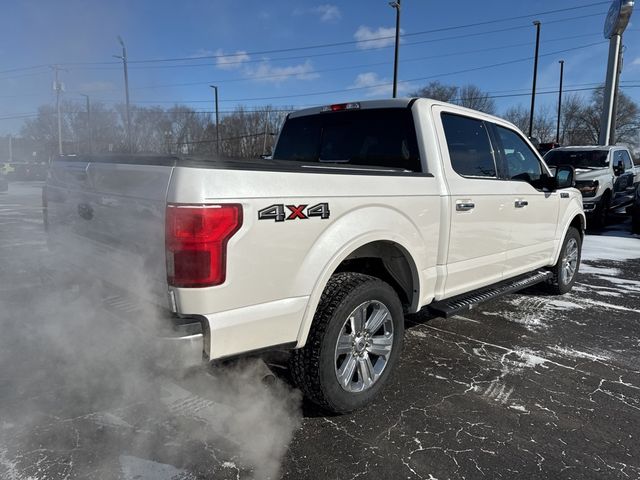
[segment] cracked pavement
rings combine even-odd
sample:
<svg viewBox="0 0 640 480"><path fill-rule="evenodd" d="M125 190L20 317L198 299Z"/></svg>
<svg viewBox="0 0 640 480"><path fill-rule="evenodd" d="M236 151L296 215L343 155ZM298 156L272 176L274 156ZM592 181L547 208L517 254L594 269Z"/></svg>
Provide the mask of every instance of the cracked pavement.
<svg viewBox="0 0 640 480"><path fill-rule="evenodd" d="M624 252L630 246L640 253L640 238L629 237L626 220L612 225L601 235L587 235L585 260L572 293L554 298L535 288L483 304L448 320L418 314L408 319L404 350L397 373L374 406L347 416L327 416L303 402L302 415L280 438L268 435L286 419L266 410L270 423L261 429L262 416L252 417L249 434L234 430L234 400L207 389L203 383L211 380L209 373L197 372L185 377L160 376L145 390L93 396L89 379L87 389L66 388L63 376L55 373L65 368L65 357L39 358L28 340L39 324L38 319L14 318L10 313L16 301L25 301L20 292L50 287L53 278L40 261L46 250L40 210L40 183L11 184L10 194L0 195L0 326L0 479L154 479L268 478L245 444L255 436L282 447L272 452L280 464L278 476L285 479L352 478L428 479L525 478L529 479L640 478L640 356L640 254ZM5 355L9 349L19 352L15 358Z"/></svg>

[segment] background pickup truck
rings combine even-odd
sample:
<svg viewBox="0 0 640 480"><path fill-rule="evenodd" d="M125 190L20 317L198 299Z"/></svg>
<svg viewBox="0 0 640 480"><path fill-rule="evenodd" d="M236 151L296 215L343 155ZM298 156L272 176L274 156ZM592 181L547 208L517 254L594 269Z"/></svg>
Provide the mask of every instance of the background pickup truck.
<svg viewBox="0 0 640 480"><path fill-rule="evenodd" d="M43 194L51 249L105 280L137 294L159 307L158 320L173 324L202 358L214 360L275 348L291 348L291 374L304 393L321 407L344 413L369 403L387 381L403 346L404 315L428 307L445 316L476 301L542 281L558 295L572 288L579 263L585 221L579 192L571 187L574 169L559 167L554 177L528 140L510 123L478 112L426 99L400 99L331 105L290 113L281 131L272 159L232 161L150 156L62 157L53 163Z"/></svg>
<svg viewBox="0 0 640 480"><path fill-rule="evenodd" d="M575 168L576 178L576 188L580 190L583 196L583 209L597 227L604 227L609 213L618 209L631 207L634 201L636 190L640 181L640 168L635 167L628 149L620 146L573 146L552 149L544 157L545 161L549 166L570 165Z"/></svg>

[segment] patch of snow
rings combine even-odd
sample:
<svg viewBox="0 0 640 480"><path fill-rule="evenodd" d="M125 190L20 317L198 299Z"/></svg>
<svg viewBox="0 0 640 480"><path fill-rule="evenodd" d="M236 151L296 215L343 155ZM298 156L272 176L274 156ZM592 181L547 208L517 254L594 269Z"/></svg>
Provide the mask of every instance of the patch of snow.
<svg viewBox="0 0 640 480"><path fill-rule="evenodd" d="M502 311L497 312L483 312L483 315L499 317L510 322L526 326L532 330L538 330L536 329L547 328L541 317L533 313L518 312Z"/></svg>
<svg viewBox="0 0 640 480"><path fill-rule="evenodd" d="M587 235L585 238L582 250L582 259L587 261L592 260L601 260L624 261L630 259L640 258L640 242L638 238L628 237Z"/></svg>
<svg viewBox="0 0 640 480"><path fill-rule="evenodd" d="M111 413L107 412L100 412L88 416L93 419L96 424L108 427L122 427L129 428L133 429L134 427L129 423L117 416Z"/></svg>
<svg viewBox="0 0 640 480"><path fill-rule="evenodd" d="M563 311L579 309L584 309L585 307L577 303L565 300L555 298L551 298L547 300L547 306L554 310L558 310Z"/></svg>
<svg viewBox="0 0 640 480"><path fill-rule="evenodd" d="M408 332L409 333L413 336L414 336L421 338L427 338L428 336L427 334L423 332L416 329L409 329Z"/></svg>
<svg viewBox="0 0 640 480"><path fill-rule="evenodd" d="M177 478L194 478L187 471L179 469L174 466L136 457L124 455L120 455L119 459L123 476L122 478L126 480L174 480Z"/></svg>
<svg viewBox="0 0 640 480"><path fill-rule="evenodd" d="M568 348L555 345L548 349L558 354L575 358L582 358L595 361L604 361L609 359L609 357L604 355L598 355L591 353Z"/></svg>
<svg viewBox="0 0 640 480"><path fill-rule="evenodd" d="M540 365L543 365L548 362L548 360L535 354L529 352L525 350L515 350L515 354L519 356L524 363L524 366L531 368L534 368Z"/></svg>
<svg viewBox="0 0 640 480"><path fill-rule="evenodd" d="M614 268L596 267L589 264L582 262L579 268L579 272L585 274L605 275L614 276L619 276L621 273L620 269Z"/></svg>

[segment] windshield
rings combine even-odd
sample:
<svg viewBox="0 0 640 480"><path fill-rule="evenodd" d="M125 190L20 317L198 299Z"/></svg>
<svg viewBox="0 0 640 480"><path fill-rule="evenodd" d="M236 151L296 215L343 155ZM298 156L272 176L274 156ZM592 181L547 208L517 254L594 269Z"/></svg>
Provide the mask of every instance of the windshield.
<svg viewBox="0 0 640 480"><path fill-rule="evenodd" d="M388 108L330 112L288 119L285 123L273 155L274 160L296 161L308 163L339 164L389 168L420 172L421 167L411 110L404 108Z"/></svg>
<svg viewBox="0 0 640 480"><path fill-rule="evenodd" d="M575 168L603 168L608 166L608 151L604 150L550 150L544 157L545 162L550 166L569 165Z"/></svg>

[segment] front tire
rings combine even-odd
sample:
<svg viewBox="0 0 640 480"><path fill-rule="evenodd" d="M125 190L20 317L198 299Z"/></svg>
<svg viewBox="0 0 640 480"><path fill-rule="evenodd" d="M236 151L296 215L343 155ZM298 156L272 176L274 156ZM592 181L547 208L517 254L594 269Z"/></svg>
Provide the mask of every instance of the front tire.
<svg viewBox="0 0 640 480"><path fill-rule="evenodd" d="M346 413L370 404L384 386L396 365L401 352L404 332L404 317L401 303L395 291L386 283L374 277L356 273L344 272L333 275L326 286L315 314L306 345L292 353L290 364L291 376L307 398L324 409L336 413Z"/></svg>
<svg viewBox="0 0 640 480"><path fill-rule="evenodd" d="M609 218L609 214L611 206L611 197L608 191L604 193L604 194L600 201L596 206L593 219L595 227L601 229L606 227Z"/></svg>
<svg viewBox="0 0 640 480"><path fill-rule="evenodd" d="M569 292L572 288L575 282L579 268L581 257L582 237L577 229L573 227L569 227L563 243L557 263L551 269L553 275L551 280L548 285L549 292L556 295L562 295Z"/></svg>

